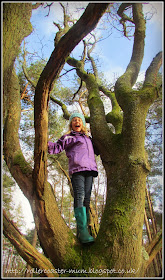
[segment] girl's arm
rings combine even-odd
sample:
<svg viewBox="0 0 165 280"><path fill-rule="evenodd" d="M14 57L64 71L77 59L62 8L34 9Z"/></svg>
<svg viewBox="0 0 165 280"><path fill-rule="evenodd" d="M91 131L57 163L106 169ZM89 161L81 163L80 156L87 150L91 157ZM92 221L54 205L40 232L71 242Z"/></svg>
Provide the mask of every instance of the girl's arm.
<svg viewBox="0 0 165 280"><path fill-rule="evenodd" d="M65 137L63 135L58 141L54 143L49 141L48 144L48 153L51 154L57 154L61 152L65 149L65 139L64 141Z"/></svg>

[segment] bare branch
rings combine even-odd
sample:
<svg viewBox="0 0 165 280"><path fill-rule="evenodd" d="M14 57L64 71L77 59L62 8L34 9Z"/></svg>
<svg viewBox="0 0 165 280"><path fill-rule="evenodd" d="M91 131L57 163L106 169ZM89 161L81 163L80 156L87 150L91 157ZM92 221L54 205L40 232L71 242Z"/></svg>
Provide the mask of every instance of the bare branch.
<svg viewBox="0 0 165 280"><path fill-rule="evenodd" d="M21 99L25 100L23 101L28 101L33 107L34 105L34 104L30 99L28 95L28 93L27 89L28 83L27 83L22 93L21 94ZM23 111L22 109L21 111Z"/></svg>
<svg viewBox="0 0 165 280"><path fill-rule="evenodd" d="M81 61L85 62L86 54L86 49L87 45L85 40L83 40L84 48L82 57Z"/></svg>
<svg viewBox="0 0 165 280"><path fill-rule="evenodd" d="M24 45L23 52L24 50L23 54L24 62L23 60L22 68L25 76L27 80L32 86L35 91L35 85L32 80L29 76L26 69L26 55L25 46L25 42L24 40Z"/></svg>
<svg viewBox="0 0 165 280"><path fill-rule="evenodd" d="M135 28L134 41L132 56L130 61L125 72L117 81L115 86L115 90L119 90L118 91L120 95L121 89L120 87L126 86L127 89L131 90L137 79L140 69L144 54L144 47L145 33L145 29L146 29L144 16L142 10L142 4L140 3L133 3L135 4L130 4L132 5L133 15L133 20L135 24Z"/></svg>
<svg viewBox="0 0 165 280"><path fill-rule="evenodd" d="M81 99L85 92L86 94L87 90L87 89L81 93L78 101L79 104L84 116L85 116L85 111L82 104Z"/></svg>
<svg viewBox="0 0 165 280"><path fill-rule="evenodd" d="M83 80L82 82L82 78L80 84L80 85L77 91L75 92L73 97L72 100L74 100L74 99L80 90L82 86Z"/></svg>
<svg viewBox="0 0 165 280"><path fill-rule="evenodd" d="M63 117L68 120L69 120L70 115L65 104L63 103L61 103L63 102L59 100L50 95L50 98L52 101L60 106L61 106L62 112L63 110Z"/></svg>
<svg viewBox="0 0 165 280"><path fill-rule="evenodd" d="M67 71L58 77L60 78L65 75L68 75L66 74L72 71L77 69L73 68L69 70L64 70Z"/></svg>
<svg viewBox="0 0 165 280"><path fill-rule="evenodd" d="M43 3L38 3L40 2L33 4L32 3L32 8L33 10L38 8L39 6L43 6Z"/></svg>
<svg viewBox="0 0 165 280"><path fill-rule="evenodd" d="M54 4L52 3L48 4L47 2L46 5L44 8L46 9L48 6L49 11L48 9L48 14L45 16L48 17L50 13L50 7Z"/></svg>
<svg viewBox="0 0 165 280"><path fill-rule="evenodd" d="M128 38L127 29L126 22L128 21L132 23L134 23L133 19L130 17L129 17L125 14L124 13L124 12L126 9L131 7L131 4L129 3L122 3L119 8L117 12L117 14L121 17L120 22L123 26L123 28L124 36Z"/></svg>
<svg viewBox="0 0 165 280"><path fill-rule="evenodd" d="M57 23L53 22L54 24L59 30L56 34L54 41L54 43L55 47L56 47L59 41L63 35L67 33L70 28L69 24L70 22L74 23L74 21L70 18L71 17L67 15L66 12L65 6L61 3L60 4L63 10L63 14L64 18L63 22L64 26L63 28Z"/></svg>
<svg viewBox="0 0 165 280"><path fill-rule="evenodd" d="M59 161L57 160L55 160L62 171L68 180L69 185L70 189L70 194L71 192L72 197L74 197L74 194L72 185L71 180L68 174L65 170L61 165Z"/></svg>
<svg viewBox="0 0 165 280"><path fill-rule="evenodd" d="M92 35L94 39L94 43L91 44L92 46L90 50L89 48L87 54L90 61L91 61L92 67L96 80L98 80L98 73L96 65L94 60L91 55L91 53L95 47L96 46L96 42L97 42L96 38L94 34L90 34Z"/></svg>
<svg viewBox="0 0 165 280"><path fill-rule="evenodd" d="M121 18L122 19L119 21L123 22L130 21L128 22L134 23L134 20L126 15L125 13L124 15L124 11L128 9L126 8L130 8L132 4L130 3L122 3L119 8L117 12L117 13Z"/></svg>

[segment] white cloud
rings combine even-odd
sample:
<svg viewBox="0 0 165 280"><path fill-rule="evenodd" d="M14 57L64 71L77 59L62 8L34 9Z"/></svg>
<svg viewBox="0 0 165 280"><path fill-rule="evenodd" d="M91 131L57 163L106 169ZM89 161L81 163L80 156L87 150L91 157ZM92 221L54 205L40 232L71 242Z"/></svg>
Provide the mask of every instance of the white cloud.
<svg viewBox="0 0 165 280"><path fill-rule="evenodd" d="M52 23L55 22L63 26L63 18L64 20L63 13L63 9L59 3L54 3L50 8L50 12L49 16L45 17L43 21L41 22L42 26L46 33L54 33L58 31L58 28ZM66 2L65 3L61 2L65 7L66 9L66 13L69 14L72 19L79 19L84 10L80 8L86 7L85 6L87 5L87 2L69 2L69 4L68 6Z"/></svg>
<svg viewBox="0 0 165 280"><path fill-rule="evenodd" d="M145 78L145 71L143 71L139 73L138 77L136 82L143 82Z"/></svg>
<svg viewBox="0 0 165 280"><path fill-rule="evenodd" d="M113 67L108 67L110 68L106 70L105 68L104 72L104 76L107 82L110 83L114 84L116 82L117 78L119 78L123 73L124 75L125 70L121 67L120 66L117 66Z"/></svg>

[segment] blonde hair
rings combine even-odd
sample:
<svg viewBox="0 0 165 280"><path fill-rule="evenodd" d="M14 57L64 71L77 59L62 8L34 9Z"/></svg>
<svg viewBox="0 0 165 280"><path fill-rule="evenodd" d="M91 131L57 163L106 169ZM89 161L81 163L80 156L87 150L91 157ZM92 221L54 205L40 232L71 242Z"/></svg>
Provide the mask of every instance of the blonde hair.
<svg viewBox="0 0 165 280"><path fill-rule="evenodd" d="M86 126L82 125L82 127L81 132L85 134L87 136L89 136L88 130L87 130ZM69 125L69 131L65 134L67 134L71 133L72 129L72 120Z"/></svg>

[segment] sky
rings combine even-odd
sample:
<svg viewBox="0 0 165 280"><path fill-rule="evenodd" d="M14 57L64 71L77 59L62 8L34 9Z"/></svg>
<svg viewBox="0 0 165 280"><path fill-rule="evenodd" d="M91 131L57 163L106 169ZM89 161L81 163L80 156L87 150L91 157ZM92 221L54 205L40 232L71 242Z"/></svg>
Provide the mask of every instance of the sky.
<svg viewBox="0 0 165 280"><path fill-rule="evenodd" d="M113 33L106 39L98 43L94 51L99 59L99 70L104 72L105 77L109 83L113 83L115 77L123 74L131 58L133 41L121 36L122 35L113 29ZM31 53L35 52L45 59L49 58L54 48L54 41L55 33L58 31L53 22L62 21L62 10L58 2L54 1L56 3L51 8L49 16L45 16L48 14L48 9L40 8L33 10L31 21L34 29L32 34L26 38L26 48ZM164 2L155 1L157 2L152 2L148 5L144 5L144 13L153 11L154 13L153 17L149 20L147 20L146 29L146 35L144 57L139 76L138 81L140 81L144 79L145 72L153 59L158 52L162 50L163 46L163 20ZM34 227L33 219L28 200L24 198L23 194L18 188L14 199L18 202L23 201L23 212L29 229ZM88 3L89 2L78 2L68 2L71 6L71 13L73 14L74 9ZM82 42L75 49L73 53L78 59L81 54L79 50L82 50ZM101 36L101 30L98 28L97 35ZM79 18L79 14L75 13L76 18ZM110 30L108 28L106 36ZM147 13L148 17L151 14ZM98 27L100 27L99 23Z"/></svg>
<svg viewBox="0 0 165 280"><path fill-rule="evenodd" d="M118 76L123 74L131 58L133 41L121 36L121 34L113 29L112 35L108 38L98 43L94 51L97 55L99 59L101 67L100 70L104 71L105 76L109 82L114 82L114 74ZM62 14L62 9L57 1L51 8L49 16L45 16L48 14L48 9L40 8L33 11L32 15L31 22L34 27L34 31L26 40L27 47L39 51L41 44L41 40L43 45L42 54L44 54L44 58L49 58L54 48L54 41L55 33L58 31L56 26L52 23L63 19ZM163 14L163 7L164 3L158 1L156 2L150 2L151 4L144 5L144 13L148 12L147 17L148 19L152 10L154 13L153 17L149 20L147 20L146 31L146 37L145 44L144 57L139 78L141 80L144 76L144 72L150 64L152 60L159 51L162 50L162 42ZM72 12L78 7L87 2L78 2L69 2ZM80 53L80 48L82 48L82 43L80 43L75 49L73 53L79 57ZM96 33L100 35L101 31L99 29ZM108 28L106 35L110 32L110 28ZM77 12L75 17L78 18ZM97 26L100 27L100 22Z"/></svg>

